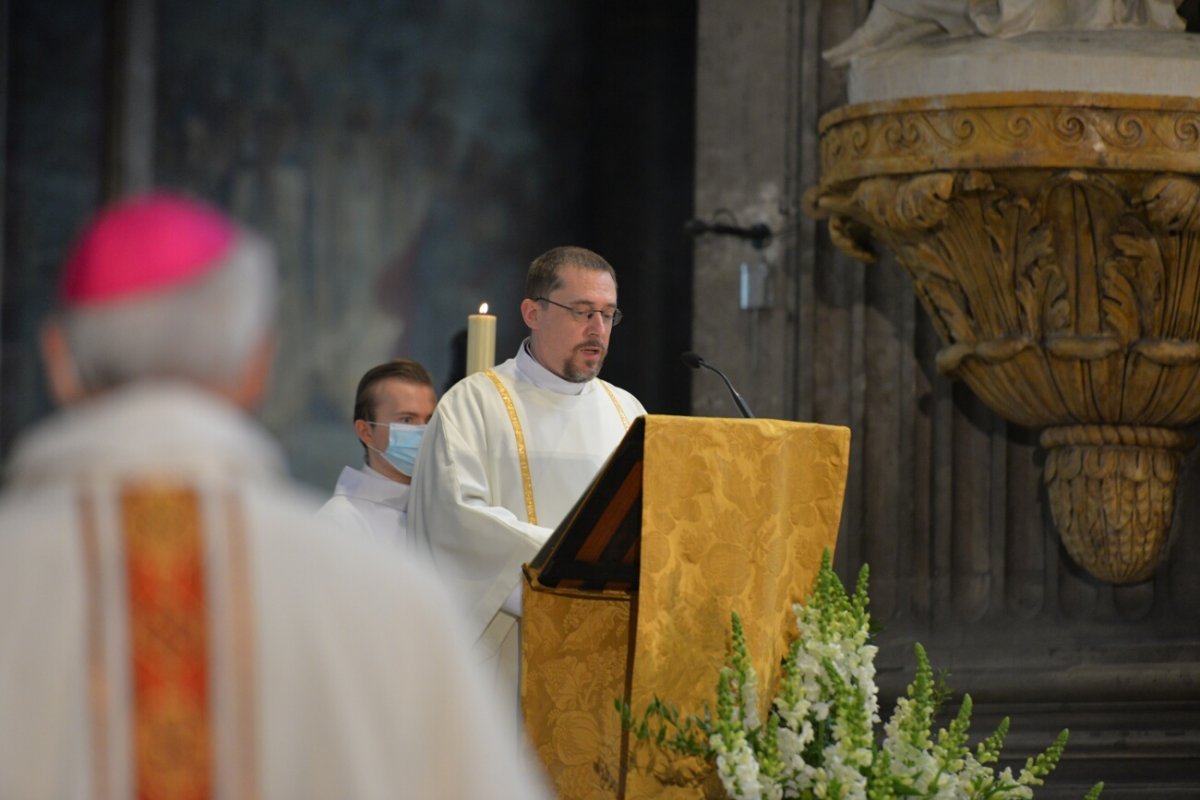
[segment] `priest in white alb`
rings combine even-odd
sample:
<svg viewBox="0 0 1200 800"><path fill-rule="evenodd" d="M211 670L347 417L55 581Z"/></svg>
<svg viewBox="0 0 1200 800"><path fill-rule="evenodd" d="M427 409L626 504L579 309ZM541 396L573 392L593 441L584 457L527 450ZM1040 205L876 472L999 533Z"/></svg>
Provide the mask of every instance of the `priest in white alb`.
<svg viewBox="0 0 1200 800"><path fill-rule="evenodd" d="M582 247L558 247L539 256L530 266L520 313L530 333L514 357L488 370L469 375L446 392L429 424L417 462L409 508L409 527L416 547L431 556L436 570L465 608L477 639L476 654L495 672L502 700L516 704L519 674L518 623L521 612L521 566L535 554L585 490L643 408L633 395L598 378L614 327L620 322L615 271L603 257Z"/></svg>

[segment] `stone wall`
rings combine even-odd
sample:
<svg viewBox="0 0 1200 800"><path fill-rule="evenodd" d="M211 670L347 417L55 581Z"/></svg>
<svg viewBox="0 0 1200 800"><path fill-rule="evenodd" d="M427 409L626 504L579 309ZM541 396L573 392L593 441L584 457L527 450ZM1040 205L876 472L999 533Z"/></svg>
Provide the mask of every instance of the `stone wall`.
<svg viewBox="0 0 1200 800"><path fill-rule="evenodd" d="M1196 526L1200 481L1193 451L1181 486L1169 557L1149 582L1117 589L1090 578L1064 554L1046 508L1036 435L999 419L962 386L938 375L933 362L940 343L912 291L911 281L888 254L866 267L835 250L824 227L802 213L803 192L818 181L817 122L821 115L845 103L845 73L825 65L819 53L847 37L865 16L869 3L843 0L751 0L738 4L703 2L699 17L696 216L770 225L778 235L761 251L740 237L708 235L696 239L694 349L727 372L757 414L848 425L853 430L852 463L836 565L847 580L869 562L873 616L880 625L880 680L885 717L913 674L912 642L921 641L956 693L970 692L976 703L974 740L991 731L1003 714L1014 718L1006 755L1016 761L1047 745L1063 726L1073 730L1065 761L1041 797L1080 797L1093 781L1106 780L1108 798L1195 797L1200 790L1200 532ZM770 266L771 296L766 308L741 309L738 300L739 264L760 258ZM710 373L692 379L696 413L735 414L725 389Z"/></svg>

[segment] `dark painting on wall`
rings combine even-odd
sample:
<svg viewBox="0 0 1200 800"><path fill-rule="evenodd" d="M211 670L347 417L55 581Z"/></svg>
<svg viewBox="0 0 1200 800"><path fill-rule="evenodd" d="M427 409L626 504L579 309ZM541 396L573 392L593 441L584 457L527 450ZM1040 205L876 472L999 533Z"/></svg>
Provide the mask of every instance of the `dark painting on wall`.
<svg viewBox="0 0 1200 800"><path fill-rule="evenodd" d="M330 3L319 0L219 0L201 4L164 0L154 4L153 174L156 183L208 198L269 235L278 245L283 282L281 346L264 421L285 443L295 475L321 489L330 488L342 466L362 458L349 423L356 381L369 367L393 357L413 357L428 366L440 390L455 379L454 340L483 301L498 318L497 360L511 356L525 334L518 310L527 263L550 246L569 243L592 247L612 260L621 279L622 305L635 311L616 334L605 377L636 392L652 411L687 413L683 381L657 382L660 349L686 349L690 320L690 246L680 229L690 210L694 3L680 3L647 12L628 4L565 4L534 0L497 4L474 0ZM77 106L99 131L112 121L103 67L112 56L112 18L77 31L63 15L38 15L18 2L10 15L10 39L37 28L37 38L69 37L90 62L64 76L47 53L29 46L9 62L9 85L29 89L16 96L5 123L10 139L29 146L9 149L7 199L6 251L33 230L47 240L36 263L26 247L5 261L4 303L23 309L6 322L3 352L7 387L39 383L31 340L52 288L29 277L52 272L72 231L100 200L101 137L52 123ZM45 397L23 390L24 405L4 397L3 440L44 411ZM41 153L95 153L64 170ZM44 188L51 176L76 199L66 206ZM675 301L670 317L654 313L663 286Z"/></svg>

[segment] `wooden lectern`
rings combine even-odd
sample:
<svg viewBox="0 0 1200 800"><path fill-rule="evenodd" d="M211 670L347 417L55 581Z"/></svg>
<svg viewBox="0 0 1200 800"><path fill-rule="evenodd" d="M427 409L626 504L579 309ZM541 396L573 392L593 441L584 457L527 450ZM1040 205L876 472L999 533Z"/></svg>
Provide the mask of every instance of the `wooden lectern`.
<svg viewBox="0 0 1200 800"><path fill-rule="evenodd" d="M655 695L693 714L714 703L719 670L724 663L732 611L741 615L759 679L762 713L777 679L778 667L796 630L792 605L807 596L825 550L836 542L849 458L850 430L843 427L770 420L648 416L637 419L603 469L524 572L521 697L526 731L561 799L721 796L719 780L700 760L678 758L636 741L623 730L613 701L626 700L638 717Z"/></svg>

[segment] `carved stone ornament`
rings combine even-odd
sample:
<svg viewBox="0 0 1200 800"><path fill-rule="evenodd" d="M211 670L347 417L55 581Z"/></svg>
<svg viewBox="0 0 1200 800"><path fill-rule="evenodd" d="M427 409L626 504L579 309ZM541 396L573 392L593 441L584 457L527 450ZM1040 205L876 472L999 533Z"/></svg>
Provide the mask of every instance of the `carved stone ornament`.
<svg viewBox="0 0 1200 800"><path fill-rule="evenodd" d="M1182 456L1194 445L1191 437L1177 430L1200 419L1200 100L1088 94L1022 93L965 95L850 105L821 118L822 181L807 196L810 213L828 219L833 242L855 258L873 262L872 239L889 248L912 277L915 290L944 344L936 359L940 372L962 379L990 408L1014 423L1037 429L1048 452L1044 473L1052 514L1066 548L1076 561L1102 581L1119 584L1147 580L1165 553Z"/></svg>

